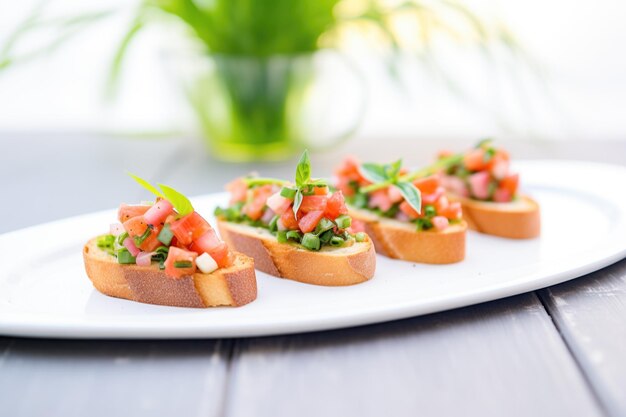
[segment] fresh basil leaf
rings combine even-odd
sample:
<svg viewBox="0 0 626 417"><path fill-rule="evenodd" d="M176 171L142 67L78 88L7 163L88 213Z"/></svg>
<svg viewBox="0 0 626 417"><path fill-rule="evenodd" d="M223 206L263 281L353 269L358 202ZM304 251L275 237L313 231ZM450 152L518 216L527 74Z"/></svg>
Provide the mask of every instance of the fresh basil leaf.
<svg viewBox="0 0 626 417"><path fill-rule="evenodd" d="M387 181L389 179L385 168L383 165L372 163L363 163L359 168L360 173L368 180L374 183L378 183Z"/></svg>
<svg viewBox="0 0 626 417"><path fill-rule="evenodd" d="M170 202L176 210L180 216L184 216L193 212L194 208L188 198L179 192L172 188L163 184L159 184L159 186L163 192L164 198Z"/></svg>
<svg viewBox="0 0 626 417"><path fill-rule="evenodd" d="M395 185L400 191L405 200L408 202L411 207L419 213L421 213L421 195L420 190L416 188L414 184L409 182L401 182L396 183Z"/></svg>
<svg viewBox="0 0 626 417"><path fill-rule="evenodd" d="M152 185L147 181L134 174L127 172L127 174L133 178L136 182L144 188L158 197L165 198L162 192Z"/></svg>
<svg viewBox="0 0 626 417"><path fill-rule="evenodd" d="M302 203L303 197L303 195L301 189L298 189L294 198L293 208L292 206L295 218L297 219L297 213Z"/></svg>
<svg viewBox="0 0 626 417"><path fill-rule="evenodd" d="M302 155L297 166L296 171L296 176L295 178L297 187L300 187L308 183L310 179L311 171L311 166L308 151L309 150L305 150Z"/></svg>
<svg viewBox="0 0 626 417"><path fill-rule="evenodd" d="M386 165L387 178L391 180L393 180L397 179L402 163L402 159L399 159L393 163L387 166Z"/></svg>
<svg viewBox="0 0 626 417"><path fill-rule="evenodd" d="M475 146L476 150L477 149L484 147L484 146L490 144L492 141L493 143L493 138L487 138L480 140Z"/></svg>

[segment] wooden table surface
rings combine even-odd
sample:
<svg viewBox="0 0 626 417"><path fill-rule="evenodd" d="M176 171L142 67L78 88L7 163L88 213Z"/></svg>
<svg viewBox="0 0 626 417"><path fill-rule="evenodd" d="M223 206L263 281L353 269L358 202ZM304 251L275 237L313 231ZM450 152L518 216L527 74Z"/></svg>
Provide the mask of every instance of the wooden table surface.
<svg viewBox="0 0 626 417"><path fill-rule="evenodd" d="M554 287L501 300L432 315L349 329L286 336L229 340L79 341L0 337L0 416L273 416L499 416L626 416L626 259L600 271ZM293 162L262 165L232 165L212 160L193 139L137 140L74 134L1 134L0 179L2 194L0 233L56 219L113 207L122 201L138 201L146 196L124 174L125 170L163 181L193 195L218 191L227 180L255 169L269 176L292 176ZM398 146L405 150L405 162L410 165L424 164L438 148L463 149L471 141L392 139L363 143L355 140L333 152L313 155L314 176L326 176L345 151L381 161L396 158ZM626 142L505 142L516 158L584 159L626 164ZM574 227L589 227L585 221Z"/></svg>

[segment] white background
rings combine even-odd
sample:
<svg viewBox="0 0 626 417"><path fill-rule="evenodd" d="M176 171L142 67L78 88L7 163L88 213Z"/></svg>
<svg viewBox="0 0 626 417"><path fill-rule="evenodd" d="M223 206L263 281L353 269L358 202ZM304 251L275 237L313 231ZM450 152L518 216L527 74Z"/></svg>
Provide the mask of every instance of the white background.
<svg viewBox="0 0 626 417"><path fill-rule="evenodd" d="M462 100L431 77L417 64L409 62L402 66L405 88L397 90L368 54L357 53L370 83L371 93L366 117L359 134L364 137L429 135L470 138L494 134L512 137L537 137L553 139L626 140L626 24L626 2L615 0L580 1L556 0L496 1L469 1L476 9L501 19L511 28L542 69L543 77L531 74L520 63L488 64L471 52L443 51L440 61L450 74L471 93L472 100ZM188 132L194 125L175 84L164 69L162 51L163 41L169 42L173 36L162 28L145 31L131 48L124 70L122 93L114 103L103 100L104 83L111 58L133 12L135 3L128 1L90 1L58 0L49 2L62 14L85 10L102 10L121 6L123 11L83 31L62 47L38 59L0 72L0 131L21 131L44 130L111 132L115 133ZM34 1L11 2L4 1L0 8L0 45L31 8ZM45 40L46 34L28 41L35 45Z"/></svg>

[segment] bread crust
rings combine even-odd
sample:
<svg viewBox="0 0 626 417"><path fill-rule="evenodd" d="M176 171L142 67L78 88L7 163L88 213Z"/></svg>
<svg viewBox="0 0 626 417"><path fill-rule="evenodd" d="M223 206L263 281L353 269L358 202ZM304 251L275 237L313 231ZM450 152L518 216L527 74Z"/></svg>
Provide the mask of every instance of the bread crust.
<svg viewBox="0 0 626 417"><path fill-rule="evenodd" d="M468 225L464 222L452 225L440 232L433 229L426 231L417 231L414 224L391 219L387 219L370 212L350 207L350 214L354 219L362 221L365 226L365 231L370 237L374 243L377 253L392 258L419 263L434 264L448 264L462 261L465 257L466 230Z"/></svg>
<svg viewBox="0 0 626 417"><path fill-rule="evenodd" d="M519 197L517 201L510 203L500 203L479 201L448 194L450 200L462 202L463 217L467 222L470 229L483 233L496 236L515 239L527 239L539 237L541 231L540 210L539 204L531 198L523 195Z"/></svg>
<svg viewBox="0 0 626 417"><path fill-rule="evenodd" d="M116 258L97 248L97 238L93 238L84 246L83 257L87 274L96 289L106 295L144 303L180 307L201 308L219 306L242 306L257 298L257 286L253 260L240 253L235 253L232 266L219 269L210 274L197 273L176 279L169 277L155 265L149 266L125 265L118 264Z"/></svg>
<svg viewBox="0 0 626 417"><path fill-rule="evenodd" d="M281 244L266 230L245 225L237 224L218 219L217 224L222 239L232 248L254 258L256 268L271 275L309 284L328 286L341 286L352 285L364 282L374 277L376 262L374 246L369 239L346 248L323 248L319 251L310 251L291 244Z"/></svg>

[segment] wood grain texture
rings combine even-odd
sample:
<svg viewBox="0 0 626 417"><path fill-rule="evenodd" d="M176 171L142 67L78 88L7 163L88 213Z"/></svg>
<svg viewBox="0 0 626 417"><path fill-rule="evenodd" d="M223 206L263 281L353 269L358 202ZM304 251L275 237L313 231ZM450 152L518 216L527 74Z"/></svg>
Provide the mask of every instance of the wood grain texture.
<svg viewBox="0 0 626 417"><path fill-rule="evenodd" d="M533 294L521 296L435 315L354 329L292 336L243 340L236 348L233 360L225 415L229 417L270 416L339 416L495 416L547 416L601 416L600 411L584 380L545 311Z"/></svg>
<svg viewBox="0 0 626 417"><path fill-rule="evenodd" d="M626 259L613 265L584 277L541 291L541 296L553 319L605 409L610 416L626 416Z"/></svg>
<svg viewBox="0 0 626 417"><path fill-rule="evenodd" d="M61 341L23 339L11 339L11 343L0 357L0 415L13 417L26 416L66 417L73 416L109 417L114 416L187 416L208 417L221 415L230 346L228 342L191 341L159 342Z"/></svg>

